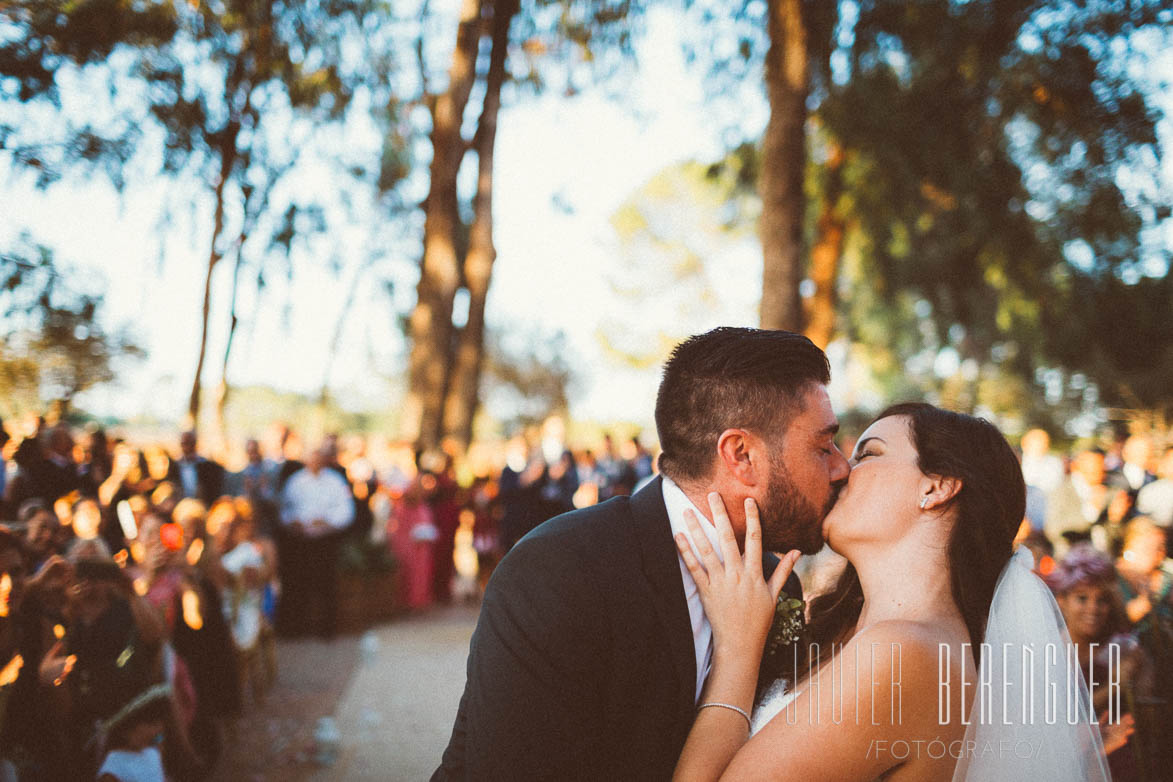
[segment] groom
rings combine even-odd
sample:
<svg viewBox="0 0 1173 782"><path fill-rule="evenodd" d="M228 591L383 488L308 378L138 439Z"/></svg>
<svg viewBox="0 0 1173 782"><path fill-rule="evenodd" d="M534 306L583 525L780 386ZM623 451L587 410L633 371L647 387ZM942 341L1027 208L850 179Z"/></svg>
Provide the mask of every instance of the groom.
<svg viewBox="0 0 1173 782"><path fill-rule="evenodd" d="M744 499L751 496L759 505L765 550L816 552L822 545L821 523L849 469L833 440L838 427L826 391L830 370L824 353L804 337L790 332L721 327L679 344L665 366L654 413L661 445L660 477L636 494L553 518L522 539L500 564L488 586L468 658L467 681L450 741L434 780L654 780L670 778L690 728L712 654L712 634L693 581L676 552L672 534L684 528L684 510L693 507L717 549L706 493L720 491L741 545L745 534ZM793 596L802 592L793 574L785 589ZM771 573L777 559L763 564Z"/></svg>

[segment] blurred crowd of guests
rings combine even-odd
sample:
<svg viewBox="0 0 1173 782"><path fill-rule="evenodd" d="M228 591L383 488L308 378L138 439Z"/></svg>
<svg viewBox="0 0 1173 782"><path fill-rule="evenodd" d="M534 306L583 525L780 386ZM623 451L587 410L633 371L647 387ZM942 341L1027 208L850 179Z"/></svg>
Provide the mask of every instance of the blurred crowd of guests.
<svg viewBox="0 0 1173 782"><path fill-rule="evenodd" d="M416 610L452 599L453 569L460 555L454 555L460 535L465 535L477 560L465 570L475 573L482 589L500 558L531 529L556 515L617 496L631 493L653 476L653 455L635 436L618 445L610 435L604 435L602 449L573 452L565 447L560 426L548 427L545 435L517 436L505 444L504 467L498 472L483 468L466 483L458 481L452 456L440 453L416 456L404 445L393 454L391 467L382 474L373 508L377 526L387 528L390 546L400 565L407 607Z"/></svg>
<svg viewBox="0 0 1173 782"><path fill-rule="evenodd" d="M340 566L348 547L376 547L395 559L398 598L405 610L419 610L454 600L454 589L474 598L498 560L525 533L554 514L631 491L652 475L652 455L634 437L618 445L608 436L600 453L566 451L560 434L510 441L503 470L487 465L458 479L455 460L443 452L417 454L404 444L370 449L365 439L328 436L309 451L291 429L276 425L265 443L250 438L231 469L203 454L195 432L183 432L168 445L138 446L93 427L79 429L31 418L18 432L0 432L0 780L119 779L200 779L211 773L237 718L263 697L277 674L275 636L333 636L338 627ZM462 549L473 560L456 575Z"/></svg>
<svg viewBox="0 0 1173 782"><path fill-rule="evenodd" d="M98 429L75 431L65 424L46 426L39 418L2 449L6 462L0 532L0 676L0 778L26 780L107 779L193 779L207 775L221 753L232 719L241 713L248 696L258 701L276 676L273 623L280 590L278 516L283 510L249 466L235 474L200 454L194 432L181 434L174 455L163 447L137 448ZM290 486L314 471L317 459L304 465L284 464ZM317 533L316 520L305 516L288 522L305 538ZM339 479L345 492L349 521L354 506L345 479ZM302 511L291 491L290 513Z"/></svg>
<svg viewBox="0 0 1173 782"><path fill-rule="evenodd" d="M275 636L333 636L338 628L340 567L351 549L373 548L394 559L396 596L403 610L417 611L479 593L501 557L527 532L554 515L636 491L654 475L654 455L635 437L603 436L598 450L570 450L560 421L498 445L486 459L469 454L461 464L445 451L417 453L411 447L374 438L326 436L311 450L289 428L275 424L263 443L251 438L227 466L202 454L195 432L183 432L168 445L136 445L93 428L79 429L32 420L12 437L0 426L0 780L90 779L200 779L213 769L235 719L263 696L277 674ZM1035 552L1038 570L1056 594L1081 662L1097 682L1120 680L1124 720L1103 730L1116 780L1157 780L1173 763L1165 732L1173 716L1173 567L1165 556L1173 523L1173 447L1160 450L1147 434L1116 438L1110 446L1057 454L1043 430L1031 430L1020 440L1028 507L1019 538ZM1106 715L1109 692L1100 686L1093 693L1097 712Z"/></svg>
<svg viewBox="0 0 1173 782"><path fill-rule="evenodd" d="M1109 448L1089 447L1067 455L1053 453L1048 433L1038 429L1027 432L1021 440L1022 464L1028 494L1027 513L1019 538L1034 551L1038 570L1057 597L1081 666L1096 686L1092 688L1093 704L1101 720L1113 778L1119 781L1167 779L1173 756L1166 734L1173 723L1173 563L1165 556L1173 527L1173 446L1159 451L1152 437L1144 434L1113 438ZM1120 708L1109 721L1109 699L1117 699L1108 682L1118 682Z"/></svg>

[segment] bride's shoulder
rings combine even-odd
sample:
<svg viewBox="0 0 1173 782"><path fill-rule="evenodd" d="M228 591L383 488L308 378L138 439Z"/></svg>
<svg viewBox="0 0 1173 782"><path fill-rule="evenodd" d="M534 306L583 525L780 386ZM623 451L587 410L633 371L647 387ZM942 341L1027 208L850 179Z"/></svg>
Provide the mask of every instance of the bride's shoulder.
<svg viewBox="0 0 1173 782"><path fill-rule="evenodd" d="M910 619L887 619L869 624L858 630L852 637L851 642L898 641L917 646L930 646L934 648L940 643L950 643L953 637L942 622Z"/></svg>
<svg viewBox="0 0 1173 782"><path fill-rule="evenodd" d="M893 619L875 622L857 631L844 647L844 652L856 655L866 653L869 667L876 668L898 666L907 681L922 676L936 680L942 646L950 646L958 639L939 623L904 619Z"/></svg>

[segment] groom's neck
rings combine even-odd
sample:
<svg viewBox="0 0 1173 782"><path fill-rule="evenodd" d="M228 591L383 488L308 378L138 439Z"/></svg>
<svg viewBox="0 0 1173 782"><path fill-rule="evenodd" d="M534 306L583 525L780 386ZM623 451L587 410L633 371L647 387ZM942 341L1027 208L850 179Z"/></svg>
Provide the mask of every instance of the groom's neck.
<svg viewBox="0 0 1173 782"><path fill-rule="evenodd" d="M743 541L745 525L744 504L747 495L717 480L702 482L683 482L673 480L695 507L709 523L713 524L713 515L709 505L708 494L715 491L720 494L725 504L726 510L740 547Z"/></svg>

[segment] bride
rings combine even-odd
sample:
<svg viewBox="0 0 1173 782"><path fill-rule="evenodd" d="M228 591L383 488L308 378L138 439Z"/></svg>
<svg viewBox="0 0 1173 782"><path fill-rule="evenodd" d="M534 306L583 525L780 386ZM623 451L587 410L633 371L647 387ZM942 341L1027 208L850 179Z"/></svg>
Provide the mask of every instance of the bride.
<svg viewBox="0 0 1173 782"><path fill-rule="evenodd" d="M676 769L674 779L913 780L1029 780L1043 782L1108 779L1098 728L1088 706L1087 689L1068 653L1067 632L1049 591L1031 572L1029 554L1012 555L1012 543L1024 513L1025 491L1017 458L998 430L984 420L912 402L886 409L858 439L848 480L822 529L828 545L851 562L836 590L812 604L808 647L792 684L773 687L758 707L750 736L750 715L762 652L780 590L798 556L787 555L766 584L761 571L761 530L754 501L746 500L745 553L741 555L719 494L708 495L722 552L715 552L690 511L689 536L677 535L677 547L696 582L714 633L713 663L692 728Z"/></svg>

